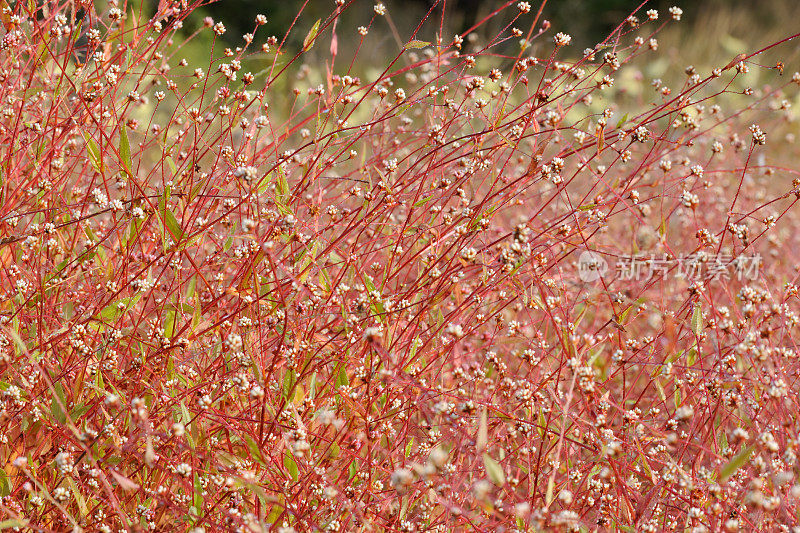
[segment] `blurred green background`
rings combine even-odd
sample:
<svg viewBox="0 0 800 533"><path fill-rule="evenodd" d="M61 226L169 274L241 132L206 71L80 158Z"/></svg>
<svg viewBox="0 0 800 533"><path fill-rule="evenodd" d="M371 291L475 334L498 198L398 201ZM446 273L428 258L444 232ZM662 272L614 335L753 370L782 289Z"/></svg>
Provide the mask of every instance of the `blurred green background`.
<svg viewBox="0 0 800 533"><path fill-rule="evenodd" d="M738 53L757 50L798 31L800 16L800 0L650 0L637 14L643 21L646 9L657 8L660 14L659 24L669 20L668 8L676 4L685 12L679 24L668 23L659 35L659 61L669 63L651 73L657 75L673 66L683 68L690 63L699 67L724 65ZM269 22L257 31L254 43L258 47L270 34L287 41L284 50L293 54L301 49L303 40L316 20L326 21L335 10L334 0L293 0L275 1L253 0L222 0L208 3L192 13L182 30L187 36L202 26L203 17L208 16L225 23L227 31L221 40L230 47L242 46L242 35L255 31L254 17L261 12ZM339 67L352 59L361 39L355 29L375 19L365 44L360 49L352 71L357 74L363 65L379 65L397 54L414 29L435 2L430 0L352 0L341 16L337 25ZM542 18L553 22L546 41L559 30L568 33L574 38L569 53L576 53L601 41L641 4L641 0L547 0ZM446 42L484 18L504 3L494 0L447 0L439 3L419 32L417 39L431 41L435 39L442 18L441 5L445 4L443 37ZM486 42L506 28L517 11L513 6L484 24L465 44L464 52L482 48ZM775 51L790 73L799 69L800 47L796 40ZM331 32L329 28L321 34L325 46L317 46L304 58L311 68L328 60ZM211 32L200 32L184 51L189 59L204 56L212 38ZM533 12L522 16L516 24L522 31L527 31L542 0L529 0ZM387 6L388 16L375 18L372 6L379 1ZM146 12L154 13L158 0L137 0L144 3ZM648 24L635 34L645 36L657 26ZM775 64L775 53L764 56ZM515 39L508 41L508 48L517 46ZM214 56L219 56L220 47L216 47ZM507 50L499 47L495 52L501 53ZM536 45L530 53L538 54Z"/></svg>
<svg viewBox="0 0 800 533"><path fill-rule="evenodd" d="M644 9L655 8L665 17L670 6L677 5L684 10L684 20L693 25L700 21L717 18L714 29L727 25L730 32L750 30L753 34L764 30L775 29L788 31L796 27L800 14L800 0L651 0L640 13L640 18L644 18ZM203 7L190 22L191 27L200 23L202 14L224 21L229 30L229 38L236 38L252 30L254 17L258 12L268 16L267 33L282 37L302 7L305 20L325 19L333 10L334 0L295 0L275 1L253 0L222 0ZM554 23L554 29L572 34L575 44L584 48L602 39L640 4L642 0L548 0L542 16ZM490 0L446 0L446 19L450 33L460 33L504 3ZM429 0L382 0L401 34L408 32L436 2ZM373 14L371 0L354 0L347 9L341 22L352 27L368 23ZM492 25L500 26L500 21L507 21L514 10L510 9L507 17L502 17ZM534 12L541 6L541 1L529 0ZM442 1L434 12L436 21L440 18ZM302 41L304 33L296 32L292 39ZM694 37L701 40L714 36L706 33Z"/></svg>

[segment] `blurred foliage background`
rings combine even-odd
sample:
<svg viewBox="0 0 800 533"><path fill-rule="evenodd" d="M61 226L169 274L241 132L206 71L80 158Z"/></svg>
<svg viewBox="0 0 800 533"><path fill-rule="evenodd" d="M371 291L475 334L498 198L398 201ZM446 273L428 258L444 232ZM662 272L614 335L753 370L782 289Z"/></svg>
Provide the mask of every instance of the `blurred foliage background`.
<svg viewBox="0 0 800 533"><path fill-rule="evenodd" d="M684 10L682 23L669 25L658 36L660 44L659 61L685 67L690 60L696 67L724 65L737 53L756 50L796 32L800 18L800 0L650 0L638 12L639 19L646 19L645 10L652 8L659 9L662 21L669 19L668 8L675 4ZM222 40L230 47L241 46L243 35L253 31L255 14L267 15L268 24L257 32L256 45L271 35L288 42L284 50L293 53L301 49L304 37L317 19L326 20L334 10L334 0L221 0L206 3L186 21L183 31L187 36L202 26L203 18L207 16L224 23L228 29ZM558 31L569 33L573 38L571 49L576 53L601 41L641 4L643 0L547 0L541 17L552 22L551 36ZM380 64L400 51L400 39L408 39L415 27L436 2L432 0L380 0L387 8L389 16L376 18L372 25L367 45L358 50L359 61L353 67L354 74L360 70L359 64ZM441 5L446 4L444 37L446 41L476 24L505 2L495 0L447 0L438 4L418 34L417 39L434 41L442 18ZM349 3L338 24L339 63L350 60L361 40L355 28L369 24L374 17L373 6L378 0L355 0ZM507 25L516 10L512 7L482 26L467 44L478 48ZM796 42L781 47L779 59L784 62L789 73L799 69L800 48ZM212 37L209 32L201 32L184 52L188 58L207 50ZM312 68L314 58L321 62L328 59L328 46L320 46L309 55ZM155 13L157 0L132 0L147 12ZM542 0L528 0L533 10L521 20L530 23ZM649 73L656 76L669 65L665 64ZM330 40L329 28L323 35ZM529 29L519 22L522 31Z"/></svg>
<svg viewBox="0 0 800 533"><path fill-rule="evenodd" d="M669 7L676 5L683 9L685 20L701 29L710 30L694 36L697 41L706 42L720 30L742 39L767 31L777 30L787 32L796 27L800 14L800 2L793 0L650 0L638 15L643 19L645 9L656 8L665 16ZM197 26L205 14L224 21L230 32L228 37L235 38L252 30L254 14L264 13L268 18L267 32L282 37L301 9L306 20L324 19L332 12L333 0L295 0L275 1L253 0L221 0L209 4L197 12L192 23ZM550 20L556 30L572 34L575 45L585 48L601 40L642 3L642 0L548 0L543 11L543 18ZM432 18L439 21L442 3L446 4L446 20L449 33L462 32L504 3L496 0L449 0L439 3ZM409 31L436 2L432 0L382 0L401 33ZM373 14L371 0L355 0L346 11L342 22L353 27L368 23ZM541 0L528 0L535 12L541 4ZM294 40L300 43L305 33L295 31Z"/></svg>
<svg viewBox="0 0 800 533"><path fill-rule="evenodd" d="M645 37L659 25L666 25L658 34L659 50L642 58L637 68L620 72L613 90L605 92L606 100L597 97L596 106L600 109L611 102L624 108L628 99L635 103L649 84L640 80L662 79L668 85L685 81L684 69L691 65L706 76L712 68L724 66L739 53L756 51L799 31L800 0L649 0L637 13L640 20L646 19L645 11L650 8L659 9L660 21L646 24L622 39L628 45L636 34ZM264 14L269 22L257 31L251 51L242 61L244 69L263 75L275 63L279 68L303 48L303 41L316 21L329 19L336 8L333 0L219 0L205 3L184 22L182 33L193 38L182 44L179 57L186 58L189 66L176 69L177 74L184 73L189 84L195 66L209 67L208 50L213 47L213 56L221 58L225 46L232 48L243 45L243 35L255 31L255 15ZM416 27L436 2L433 0L352 0L337 22L338 54L333 71L372 79L398 55ZM559 58L566 61L579 58L583 49L601 42L641 4L643 0L547 0L541 17L553 23L551 29L527 49L526 54L543 57L553 52L552 37L558 31L570 33L574 43L560 52ZM272 113L278 113L292 106L293 79L302 80L301 86L311 87L323 82L330 60L331 26L321 31L313 47L290 67L296 76L282 76L272 87ZM448 44L456 33L462 34L505 3L494 0L447 0L438 4L416 35L418 40L435 41L442 18L441 4L446 3L443 36ZM744 86L756 86L760 83L780 83L773 68L777 61L783 62L788 76L800 69L800 38L753 58L752 63L766 68L751 68L750 73L737 79ZM509 23L518 11L511 7L484 24L466 40L463 50L466 54L481 49L503 29L508 36ZM206 16L225 24L227 31L215 44L212 31L199 31ZM269 35L286 42L279 57L259 50ZM515 25L526 32L543 0L528 0L533 12L522 16ZM143 10L148 17L155 13L158 0L130 0L134 10ZM518 39L509 39L503 45L492 49L495 54L519 53ZM668 10L673 4L684 9L681 23L671 22ZM387 7L386 17L376 17L372 7L379 1ZM371 24L369 34L362 39L355 28ZM279 100L280 94L286 95L286 103Z"/></svg>

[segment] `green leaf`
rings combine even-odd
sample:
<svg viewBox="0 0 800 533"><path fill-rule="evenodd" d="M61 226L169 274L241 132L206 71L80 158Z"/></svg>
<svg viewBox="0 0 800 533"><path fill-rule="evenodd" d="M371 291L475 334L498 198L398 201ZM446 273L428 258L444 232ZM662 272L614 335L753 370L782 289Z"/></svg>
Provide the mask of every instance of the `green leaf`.
<svg viewBox="0 0 800 533"><path fill-rule="evenodd" d="M421 49L431 45L431 43L426 41L416 40L412 40L407 43L406 42L405 48L408 49Z"/></svg>
<svg viewBox="0 0 800 533"><path fill-rule="evenodd" d="M290 192L288 183L286 179L285 172L284 173L280 167L278 170L278 178L276 182L276 194L279 207L286 209L285 205L287 201Z"/></svg>
<svg viewBox="0 0 800 533"><path fill-rule="evenodd" d="M405 457L408 458L413 450L414 443L414 439L415 438L411 437L405 448Z"/></svg>
<svg viewBox="0 0 800 533"><path fill-rule="evenodd" d="M267 189L272 180L272 173L268 173L260 179L256 187L257 192L260 194L264 193Z"/></svg>
<svg viewBox="0 0 800 533"><path fill-rule="evenodd" d="M177 174L177 167L173 159L169 156L168 155L165 159L165 160L173 176Z"/></svg>
<svg viewBox="0 0 800 533"><path fill-rule="evenodd" d="M720 480L724 481L731 477L735 472L749 461L751 455L754 450L754 446L750 446L745 449L736 455L720 469Z"/></svg>
<svg viewBox="0 0 800 533"><path fill-rule="evenodd" d="M546 492L545 503L547 507L552 503L554 496L554 478L551 476L549 476Z"/></svg>
<svg viewBox="0 0 800 533"><path fill-rule="evenodd" d="M497 486L502 486L505 482L505 475L502 467L497 461L490 457L488 453L483 453L483 462L488 478Z"/></svg>
<svg viewBox="0 0 800 533"><path fill-rule="evenodd" d="M181 408L181 417L180 422L185 425L189 424L192 418L190 413L187 408L184 402L181 402L180 406Z"/></svg>
<svg viewBox="0 0 800 533"><path fill-rule="evenodd" d="M53 417L58 423L62 424L66 423L67 416L62 407L62 405L66 406L66 401L63 387L60 383L56 383L54 387L55 391L55 394L51 403L51 413Z"/></svg>
<svg viewBox="0 0 800 533"><path fill-rule="evenodd" d="M183 232L181 228L180 224L174 214L168 208L164 212L164 222L167 229L170 233L174 241L179 241L183 236Z"/></svg>
<svg viewBox="0 0 800 533"><path fill-rule="evenodd" d="M654 382L658 391L660 397L662 401L666 402L666 395L663 386L658 379L655 379Z"/></svg>
<svg viewBox="0 0 800 533"><path fill-rule="evenodd" d="M433 195L431 195L420 200L413 204L413 207L419 207L424 205L433 199Z"/></svg>
<svg viewBox="0 0 800 533"><path fill-rule="evenodd" d="M696 363L697 359L698 352L695 348L691 348L693 349L690 349L686 356L687 364L688 366L692 366Z"/></svg>
<svg viewBox="0 0 800 533"><path fill-rule="evenodd" d="M297 482L299 478L299 470L297 465L290 451L286 451L283 459L283 463L292 480Z"/></svg>
<svg viewBox="0 0 800 533"><path fill-rule="evenodd" d="M88 516L88 508L85 500L72 476L65 476L68 485L69 485L72 492L78 505L79 510L81 516Z"/></svg>
<svg viewBox="0 0 800 533"><path fill-rule="evenodd" d="M296 387L295 386L296 379L295 370L290 369L284 374L283 391L282 389L283 397L290 403L293 399Z"/></svg>
<svg viewBox="0 0 800 533"><path fill-rule="evenodd" d="M8 519L0 522L0 530L16 528L22 528L28 526L28 520Z"/></svg>
<svg viewBox="0 0 800 533"><path fill-rule="evenodd" d="M318 18L305 38L303 44L303 52L307 51L312 47L318 33L321 20Z"/></svg>
<svg viewBox="0 0 800 533"><path fill-rule="evenodd" d="M697 304L694 309L693 314L691 320L691 324L692 330L696 336L700 336L703 328L702 317L702 309L700 304Z"/></svg>
<svg viewBox="0 0 800 533"><path fill-rule="evenodd" d="M194 498L193 507L197 510L198 516L202 514L204 500L203 495L203 486L202 486L199 474L195 473L194 480Z"/></svg>
<svg viewBox="0 0 800 533"><path fill-rule="evenodd" d="M120 140L119 151L123 166L130 176L132 174L132 164L130 146L125 126L123 124L120 129Z"/></svg>
<svg viewBox="0 0 800 533"><path fill-rule="evenodd" d="M95 141L90 137L86 134L85 139L90 162L97 172L102 172L102 158L101 153L99 147Z"/></svg>
<svg viewBox="0 0 800 533"><path fill-rule="evenodd" d="M123 234L120 244L123 246L128 246L134 243L139 234L139 232L144 223L144 221L137 218L132 220L131 220Z"/></svg>
<svg viewBox="0 0 800 533"><path fill-rule="evenodd" d="M173 338L176 332L178 316L178 309L171 305L166 311L166 315L164 321L163 329L165 337L169 339Z"/></svg>
<svg viewBox="0 0 800 533"><path fill-rule="evenodd" d="M108 305L99 313L99 317L107 321L112 321L116 320L137 303L141 296L141 292L132 297L124 297Z"/></svg>
<svg viewBox="0 0 800 533"><path fill-rule="evenodd" d="M336 378L336 383L337 387L341 387L349 385L349 381L344 365L342 365Z"/></svg>
<svg viewBox="0 0 800 533"><path fill-rule="evenodd" d="M7 473L2 469L0 469L0 497L5 497L10 495L11 491L11 487L9 482Z"/></svg>
<svg viewBox="0 0 800 533"><path fill-rule="evenodd" d="M188 284L186 294L187 299L192 299L195 293L196 289L196 284L197 276L192 276L189 281Z"/></svg>

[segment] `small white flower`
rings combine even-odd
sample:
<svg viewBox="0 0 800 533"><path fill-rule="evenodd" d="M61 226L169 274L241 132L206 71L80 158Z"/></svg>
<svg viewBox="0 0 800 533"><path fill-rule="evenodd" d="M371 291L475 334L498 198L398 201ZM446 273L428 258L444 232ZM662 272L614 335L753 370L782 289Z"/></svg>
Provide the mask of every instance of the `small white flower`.
<svg viewBox="0 0 800 533"><path fill-rule="evenodd" d="M557 46L564 46L569 45L572 39L570 35L560 32L554 37L554 41Z"/></svg>

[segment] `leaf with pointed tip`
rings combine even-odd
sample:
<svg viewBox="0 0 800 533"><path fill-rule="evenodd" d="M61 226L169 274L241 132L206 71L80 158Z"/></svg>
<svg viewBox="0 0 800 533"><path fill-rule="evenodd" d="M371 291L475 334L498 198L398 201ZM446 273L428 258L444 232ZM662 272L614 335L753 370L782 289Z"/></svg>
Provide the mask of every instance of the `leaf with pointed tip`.
<svg viewBox="0 0 800 533"><path fill-rule="evenodd" d="M408 49L421 49L431 45L431 43L426 41L416 40L412 40L407 43L406 42L405 48Z"/></svg>
<svg viewBox="0 0 800 533"><path fill-rule="evenodd" d="M692 330L698 337L702 331L703 324L702 323L702 314L701 305L697 304L694 309L691 321Z"/></svg>
<svg viewBox="0 0 800 533"><path fill-rule="evenodd" d="M132 165L130 145L124 124L120 129L120 140L119 151L123 166L130 177L132 174Z"/></svg>
<svg viewBox="0 0 800 533"><path fill-rule="evenodd" d="M735 456L720 469L720 481L725 481L748 462L752 453L754 450L754 446L749 446Z"/></svg>
<svg viewBox="0 0 800 533"><path fill-rule="evenodd" d="M480 451L485 449L488 443L488 427L487 410L485 406L481 411L478 430L476 442L476 448Z"/></svg>
<svg viewBox="0 0 800 533"><path fill-rule="evenodd" d="M312 47L318 33L321 20L318 18L305 38L303 44L303 52L307 51Z"/></svg>
<svg viewBox="0 0 800 533"><path fill-rule="evenodd" d="M92 138L87 135L85 139L90 162L97 172L102 172L102 157L99 148L97 144Z"/></svg>
<svg viewBox="0 0 800 533"><path fill-rule="evenodd" d="M486 453L483 453L483 462L488 478L497 486L502 486L505 482L505 475L502 466L495 460Z"/></svg>

